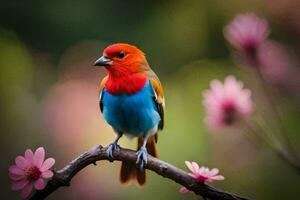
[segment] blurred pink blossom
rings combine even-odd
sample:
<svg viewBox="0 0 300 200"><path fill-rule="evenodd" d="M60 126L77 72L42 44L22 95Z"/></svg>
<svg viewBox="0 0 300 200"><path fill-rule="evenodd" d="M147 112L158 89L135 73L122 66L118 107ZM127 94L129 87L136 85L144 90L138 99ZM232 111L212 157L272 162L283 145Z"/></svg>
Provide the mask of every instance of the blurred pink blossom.
<svg viewBox="0 0 300 200"><path fill-rule="evenodd" d="M17 156L15 160L15 165L9 166L9 174L10 178L15 182L11 186L11 190L21 190L21 197L24 199L28 197L31 194L33 187L38 190L42 190L46 186L45 179L51 178L53 176L53 172L49 169L54 165L55 161L52 157L45 160L45 151L43 147L39 147L33 155L32 149L27 149L24 156Z"/></svg>
<svg viewBox="0 0 300 200"><path fill-rule="evenodd" d="M238 15L234 18L234 20L225 27L224 32L225 37L229 42L229 43L237 49L253 56L256 50L267 37L268 37L269 33L269 28L267 23L266 20L259 18L256 15L249 13L248 14Z"/></svg>
<svg viewBox="0 0 300 200"><path fill-rule="evenodd" d="M80 80L70 80L58 83L52 87L44 101L44 110L45 126L51 133L55 140L56 139L57 143L62 143L62 145L67 146L69 145L68 138L72 137L73 138L70 142L71 144L78 145L82 141L82 137L86 136L85 133L86 127L91 126L91 119L95 116L99 116L99 110L97 102L97 85L92 85L91 83Z"/></svg>
<svg viewBox="0 0 300 200"><path fill-rule="evenodd" d="M223 180L225 179L224 176L220 175L218 175L219 171L217 168L210 169L206 167L199 167L199 165L195 162L193 162L185 161L185 163L188 168L192 173L189 173L189 175L193 177L200 182L207 183L211 183L216 180ZM183 187L179 189L180 193L186 193L190 191L187 188Z"/></svg>
<svg viewBox="0 0 300 200"><path fill-rule="evenodd" d="M211 89L204 91L203 95L204 97L203 104L205 108L206 112L206 116L205 121L210 128L215 129L219 129L228 126L232 125L239 120L248 117L252 113L253 109L251 97L251 91L243 88L243 84L241 81L237 81L234 76L229 76L225 78L224 84L217 80L213 80L210 85Z"/></svg>
<svg viewBox="0 0 300 200"><path fill-rule="evenodd" d="M274 41L269 40L265 42L261 46L258 51L258 59L261 73L264 79L275 85L281 85L286 84L287 80L288 82L291 77L294 77L290 73L292 69L293 66L296 66L296 62L292 55L284 46Z"/></svg>

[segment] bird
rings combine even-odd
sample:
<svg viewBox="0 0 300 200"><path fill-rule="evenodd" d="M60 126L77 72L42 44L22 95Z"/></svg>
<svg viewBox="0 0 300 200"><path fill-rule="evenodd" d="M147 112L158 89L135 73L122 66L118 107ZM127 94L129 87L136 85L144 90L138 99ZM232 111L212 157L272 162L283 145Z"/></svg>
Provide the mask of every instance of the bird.
<svg viewBox="0 0 300 200"><path fill-rule="evenodd" d="M164 125L164 117L165 103L163 87L158 77L150 67L145 56L145 53L136 46L124 43L116 43L108 46L104 49L101 57L97 59L94 65L104 67L108 73L102 80L99 87L99 102L100 110L105 120L113 129L117 136L113 142L109 144L106 152L111 163L114 159L113 150L120 150L118 143L119 139L124 135L138 139L136 158L136 163L123 161L121 166L120 179L121 183L128 184L135 180L138 186L143 186L146 181L145 165L147 164L147 154L158 157L156 146L158 138L157 132L163 129Z"/></svg>

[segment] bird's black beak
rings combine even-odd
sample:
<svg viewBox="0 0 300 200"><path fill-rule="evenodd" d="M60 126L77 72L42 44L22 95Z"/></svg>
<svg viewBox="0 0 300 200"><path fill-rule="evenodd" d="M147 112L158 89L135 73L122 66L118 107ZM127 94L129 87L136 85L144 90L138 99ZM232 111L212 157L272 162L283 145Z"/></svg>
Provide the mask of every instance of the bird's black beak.
<svg viewBox="0 0 300 200"><path fill-rule="evenodd" d="M108 58L104 56L100 57L94 64L94 66L110 66L112 63L112 61Z"/></svg>

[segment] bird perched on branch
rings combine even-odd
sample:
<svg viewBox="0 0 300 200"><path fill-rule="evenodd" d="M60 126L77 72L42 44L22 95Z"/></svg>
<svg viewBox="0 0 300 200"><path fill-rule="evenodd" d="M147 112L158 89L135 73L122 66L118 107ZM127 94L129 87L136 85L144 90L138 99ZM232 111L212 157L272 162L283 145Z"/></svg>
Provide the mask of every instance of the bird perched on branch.
<svg viewBox="0 0 300 200"><path fill-rule="evenodd" d="M143 185L146 180L144 167L147 162L147 152L152 156L157 157L156 143L158 130L163 129L164 123L164 103L163 89L157 76L151 69L142 51L136 47L128 44L112 44L104 49L103 54L95 63L95 66L102 66L106 68L108 74L101 82L99 90L99 99L100 109L107 123L111 125L117 135L116 139L109 146L107 150L108 157L113 161L113 151L119 148L117 143L123 134L133 137L137 137L138 141L137 158L136 163L132 163L122 162L120 178L122 183L130 183L131 180L137 180L138 185Z"/></svg>

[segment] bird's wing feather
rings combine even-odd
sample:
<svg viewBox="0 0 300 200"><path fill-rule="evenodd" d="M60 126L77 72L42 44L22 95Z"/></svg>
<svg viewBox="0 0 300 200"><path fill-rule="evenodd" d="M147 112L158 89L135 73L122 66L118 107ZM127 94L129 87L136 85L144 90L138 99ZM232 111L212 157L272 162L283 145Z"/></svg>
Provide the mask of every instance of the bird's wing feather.
<svg viewBox="0 0 300 200"><path fill-rule="evenodd" d="M107 81L108 76L107 78L107 76L103 78L100 84L98 92L99 96L98 94L99 98L99 104L101 112L103 112L103 90L105 86L105 84Z"/></svg>
<svg viewBox="0 0 300 200"><path fill-rule="evenodd" d="M148 77L151 83L152 87L154 91L155 96L153 98L158 110L159 114L161 118L161 120L158 126L159 129L162 130L164 126L164 118L165 102L163 89L161 84L156 74L152 71L151 70L148 74Z"/></svg>

